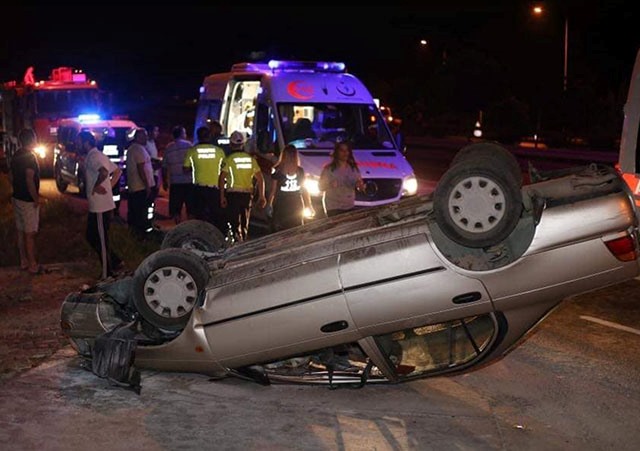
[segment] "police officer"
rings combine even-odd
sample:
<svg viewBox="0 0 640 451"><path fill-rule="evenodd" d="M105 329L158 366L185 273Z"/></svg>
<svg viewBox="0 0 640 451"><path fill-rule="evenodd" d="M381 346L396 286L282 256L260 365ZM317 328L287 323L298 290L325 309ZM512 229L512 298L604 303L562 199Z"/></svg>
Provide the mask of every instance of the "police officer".
<svg viewBox="0 0 640 451"><path fill-rule="evenodd" d="M220 196L218 192L218 182L221 168L225 155L223 150L219 147L211 144L211 137L209 128L204 126L197 129L197 144L187 150L183 164L184 172L191 172L194 187L196 218L206 221L216 226L223 234L226 230L226 222L223 213L220 208Z"/></svg>
<svg viewBox="0 0 640 451"><path fill-rule="evenodd" d="M227 218L237 241L247 241L251 204L255 178L257 186L259 199L258 204L262 209L266 204L264 179L257 161L249 154L244 151L244 145L246 141L244 134L235 130L230 137L231 152L224 160L218 182L220 198L220 206L227 211Z"/></svg>

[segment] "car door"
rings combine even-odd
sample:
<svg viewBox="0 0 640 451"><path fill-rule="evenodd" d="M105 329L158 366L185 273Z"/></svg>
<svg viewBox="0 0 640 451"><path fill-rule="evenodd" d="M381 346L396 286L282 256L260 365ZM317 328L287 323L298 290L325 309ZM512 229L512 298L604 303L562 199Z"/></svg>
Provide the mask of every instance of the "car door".
<svg viewBox="0 0 640 451"><path fill-rule="evenodd" d="M482 283L478 280L461 274L455 271L435 254L426 235L418 230L414 235L402 236L376 242L369 236L369 247L344 253L340 261L340 277L351 314L360 333L366 336L462 318L468 316L493 312L492 302Z"/></svg>
<svg viewBox="0 0 640 451"><path fill-rule="evenodd" d="M345 301L338 275L338 254L305 261L297 260L291 264L286 263L276 269L272 264L254 264L213 273L213 286L209 286L203 307L196 309L197 328L202 327L217 361L225 366L234 367L291 356L334 345L357 340L358 335Z"/></svg>
<svg viewBox="0 0 640 451"><path fill-rule="evenodd" d="M76 183L75 179L77 171L77 155L74 142L77 132L73 127L60 127L58 149L59 155L58 155L60 171L63 177L72 183Z"/></svg>
<svg viewBox="0 0 640 451"><path fill-rule="evenodd" d="M340 275L350 312L362 338L357 342L382 374L390 381L417 378L461 368L481 359L491 348L500 330L492 302L483 284L478 280L455 271L435 253L423 231L417 228L413 234L371 242L366 251L356 250L343 254L340 261Z"/></svg>

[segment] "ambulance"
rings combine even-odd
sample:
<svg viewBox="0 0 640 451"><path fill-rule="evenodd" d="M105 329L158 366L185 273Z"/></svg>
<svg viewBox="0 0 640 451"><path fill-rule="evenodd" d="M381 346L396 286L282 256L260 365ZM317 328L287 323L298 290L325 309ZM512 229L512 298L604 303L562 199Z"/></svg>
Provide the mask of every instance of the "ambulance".
<svg viewBox="0 0 640 451"><path fill-rule="evenodd" d="M200 93L195 124L196 129L215 120L221 122L223 135L228 137L235 130L243 132L248 139L246 150L256 156L265 175L269 174L282 148L289 143L299 149L301 164L306 174L306 187L314 199L314 204L320 205L319 176L324 165L328 163L336 142L351 141L355 158L365 183L365 189L356 193L356 207L369 207L394 202L417 193L418 187L416 176L369 91L359 79L347 72L345 63L337 62L272 60L267 63L235 63L229 72L209 75L204 80ZM322 207L315 210L321 215Z"/></svg>

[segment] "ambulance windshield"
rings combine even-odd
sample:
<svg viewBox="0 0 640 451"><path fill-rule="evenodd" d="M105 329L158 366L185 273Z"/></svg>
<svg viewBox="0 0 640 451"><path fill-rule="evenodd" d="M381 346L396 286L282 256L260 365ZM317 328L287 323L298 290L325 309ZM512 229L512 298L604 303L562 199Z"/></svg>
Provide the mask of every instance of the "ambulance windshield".
<svg viewBox="0 0 640 451"><path fill-rule="evenodd" d="M354 150L363 149L395 149L395 143L384 121L375 105L359 104L324 103L320 104L303 104L279 103L278 110L286 144L292 144L301 149L333 149L336 142L348 140L352 142Z"/></svg>

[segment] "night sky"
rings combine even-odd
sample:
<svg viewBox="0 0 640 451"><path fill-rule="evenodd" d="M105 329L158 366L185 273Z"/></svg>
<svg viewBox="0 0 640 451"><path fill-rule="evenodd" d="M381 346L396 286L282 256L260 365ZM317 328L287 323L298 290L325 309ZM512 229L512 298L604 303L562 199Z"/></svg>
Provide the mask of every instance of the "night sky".
<svg viewBox="0 0 640 451"><path fill-rule="evenodd" d="M415 70L430 61L471 49L487 56L502 65L515 89L524 89L531 83L561 84L562 72L564 18L569 18L569 72L591 72L598 82L615 88L627 80L640 40L638 14L631 11L632 2L622 0L545 2L550 15L535 21L529 12L531 3L517 0L500 2L466 1L431 2L425 0L421 6L373 7L354 7L214 6L199 6L177 1L170 6L110 2L22 4L13 6L11 15L3 14L0 47L0 80L21 78L27 65L34 65L37 79L45 79L52 67L67 66L82 68L105 89L132 96L168 96L195 97L203 77L208 74L228 70L233 63L253 58L316 59L345 61L349 71L363 79L392 77ZM419 47L419 39L428 39L429 49Z"/></svg>

